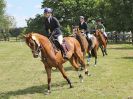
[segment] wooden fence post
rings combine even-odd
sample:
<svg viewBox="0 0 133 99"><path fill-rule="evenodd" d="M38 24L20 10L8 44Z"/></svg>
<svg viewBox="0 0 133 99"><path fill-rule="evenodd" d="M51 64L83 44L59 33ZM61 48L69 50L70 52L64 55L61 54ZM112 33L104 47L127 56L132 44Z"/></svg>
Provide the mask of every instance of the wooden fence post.
<svg viewBox="0 0 133 99"><path fill-rule="evenodd" d="M132 45L133 43L133 31L131 31L132 39Z"/></svg>

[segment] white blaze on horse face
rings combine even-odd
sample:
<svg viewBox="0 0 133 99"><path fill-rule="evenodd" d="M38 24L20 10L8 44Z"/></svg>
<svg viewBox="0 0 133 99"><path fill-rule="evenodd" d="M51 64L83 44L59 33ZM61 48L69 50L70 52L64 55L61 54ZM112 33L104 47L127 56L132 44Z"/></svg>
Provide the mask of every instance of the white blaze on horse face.
<svg viewBox="0 0 133 99"><path fill-rule="evenodd" d="M38 40L35 35L32 35L32 39L36 41L34 42L36 42L39 47L40 45L40 44Z"/></svg>

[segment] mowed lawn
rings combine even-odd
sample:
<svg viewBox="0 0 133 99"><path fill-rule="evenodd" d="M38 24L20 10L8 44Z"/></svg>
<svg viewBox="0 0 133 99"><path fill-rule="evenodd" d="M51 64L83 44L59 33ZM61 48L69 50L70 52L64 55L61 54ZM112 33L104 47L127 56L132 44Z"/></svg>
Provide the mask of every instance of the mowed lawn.
<svg viewBox="0 0 133 99"><path fill-rule="evenodd" d="M120 44L108 45L108 56L103 57L101 52L99 49L98 56L98 63L96 67L93 67L94 61L93 57L90 65L88 68L91 74L91 76L85 76L83 71L82 73L84 77L84 82L80 84L77 74L69 63L69 62L65 63L64 66L68 76L71 80L74 87L74 88L70 89L67 83L64 79L61 74L58 70L53 71L52 74L52 94L48 95L43 94L46 92L47 88L47 76L44 67L39 58L35 59L33 58L30 50L24 42L23 43L17 42L0 42L0 99L133 99L133 45L125 44Z"/></svg>

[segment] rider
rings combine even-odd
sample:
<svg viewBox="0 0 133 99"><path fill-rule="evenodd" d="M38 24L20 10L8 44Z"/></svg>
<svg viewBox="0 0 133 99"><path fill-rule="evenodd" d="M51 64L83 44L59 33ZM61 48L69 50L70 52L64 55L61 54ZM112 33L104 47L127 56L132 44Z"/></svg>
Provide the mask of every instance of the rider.
<svg viewBox="0 0 133 99"><path fill-rule="evenodd" d="M105 38L107 38L107 35L105 31L105 27L104 26L101 18L97 19L96 23L97 21L96 29L100 29L103 34L104 34Z"/></svg>
<svg viewBox="0 0 133 99"><path fill-rule="evenodd" d="M89 25L90 27L90 33L93 34L96 32L96 23L94 19L92 20L91 21Z"/></svg>
<svg viewBox="0 0 133 99"><path fill-rule="evenodd" d="M66 59L67 59L65 47L63 45L63 37L62 33L60 29L60 24L56 17L53 17L52 14L53 10L50 8L45 8L44 11L44 15L46 18L45 22L44 22L46 33L48 33L50 36L49 37L53 36L52 37L55 39L57 39L58 43L59 41L61 51L63 52L63 58Z"/></svg>
<svg viewBox="0 0 133 99"><path fill-rule="evenodd" d="M86 35L87 33L88 35L88 27L86 22L85 21L84 16L80 16L80 20L79 27L80 30L84 30Z"/></svg>
<svg viewBox="0 0 133 99"><path fill-rule="evenodd" d="M92 48L92 44L93 46L92 42L91 37L92 39L92 36L89 32L87 24L85 21L84 16L80 16L80 20L79 27L80 30L84 30L85 33L87 37L87 40L90 45L90 51Z"/></svg>

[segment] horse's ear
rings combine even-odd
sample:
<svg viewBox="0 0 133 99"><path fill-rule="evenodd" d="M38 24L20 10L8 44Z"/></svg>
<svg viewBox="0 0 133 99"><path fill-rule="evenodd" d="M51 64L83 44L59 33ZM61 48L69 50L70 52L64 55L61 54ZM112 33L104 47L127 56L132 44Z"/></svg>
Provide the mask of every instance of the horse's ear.
<svg viewBox="0 0 133 99"><path fill-rule="evenodd" d="M80 31L79 27L78 29L77 27L77 31Z"/></svg>
<svg viewBox="0 0 133 99"><path fill-rule="evenodd" d="M72 24L72 29L74 29L75 28Z"/></svg>
<svg viewBox="0 0 133 99"><path fill-rule="evenodd" d="M24 35L22 36L25 38L28 36Z"/></svg>
<svg viewBox="0 0 133 99"><path fill-rule="evenodd" d="M30 36L29 34L22 35L24 36L22 37L26 38Z"/></svg>

